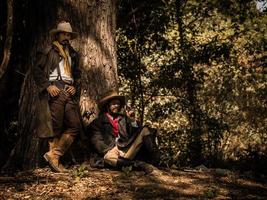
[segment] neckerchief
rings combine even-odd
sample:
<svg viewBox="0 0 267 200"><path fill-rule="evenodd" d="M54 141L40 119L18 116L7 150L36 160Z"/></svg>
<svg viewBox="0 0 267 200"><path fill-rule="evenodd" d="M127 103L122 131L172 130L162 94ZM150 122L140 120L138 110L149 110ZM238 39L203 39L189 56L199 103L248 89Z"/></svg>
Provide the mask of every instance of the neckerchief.
<svg viewBox="0 0 267 200"><path fill-rule="evenodd" d="M113 119L113 118L109 113L105 113L105 114L109 120L110 124L111 123L113 130L113 135L116 137L118 137L119 131L118 122L120 118L118 115L118 117Z"/></svg>
<svg viewBox="0 0 267 200"><path fill-rule="evenodd" d="M62 45L57 41L55 41L54 40L53 45L55 45L59 51L59 53L64 59L64 70L65 74L71 77L71 67L69 61L69 52L64 50Z"/></svg>

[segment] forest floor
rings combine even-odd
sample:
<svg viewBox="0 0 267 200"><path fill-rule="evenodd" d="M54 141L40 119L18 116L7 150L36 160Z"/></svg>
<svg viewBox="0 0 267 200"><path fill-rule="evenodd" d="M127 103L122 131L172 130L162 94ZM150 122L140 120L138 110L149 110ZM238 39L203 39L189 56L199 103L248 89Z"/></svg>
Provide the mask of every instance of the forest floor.
<svg viewBox="0 0 267 200"><path fill-rule="evenodd" d="M160 170L156 169L150 174L146 174L141 171L131 171L130 169L122 171L117 171L106 169L93 169L83 165L72 168L69 173L54 173L48 168L36 169L32 171L19 172L15 174L7 176L2 174L0 178L0 200L15 199L32 199L36 200L57 199L73 199L77 200L84 199L126 199L154 199L225 199L267 199L267 181L251 179L247 176L222 169L208 169L203 167L192 169L164 169Z"/></svg>

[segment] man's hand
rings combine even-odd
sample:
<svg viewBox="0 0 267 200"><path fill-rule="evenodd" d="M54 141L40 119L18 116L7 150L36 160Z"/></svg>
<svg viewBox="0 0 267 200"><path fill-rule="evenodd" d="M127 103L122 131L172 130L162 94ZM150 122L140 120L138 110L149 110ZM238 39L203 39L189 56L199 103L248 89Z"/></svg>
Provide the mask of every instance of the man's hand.
<svg viewBox="0 0 267 200"><path fill-rule="evenodd" d="M75 87L71 86L68 86L66 90L72 97L76 92L76 91Z"/></svg>
<svg viewBox="0 0 267 200"><path fill-rule="evenodd" d="M131 111L126 111L126 115L130 118L131 122L136 122L135 113L133 110L129 110Z"/></svg>
<svg viewBox="0 0 267 200"><path fill-rule="evenodd" d="M53 97L57 96L60 92L60 88L59 90L55 85L50 85L47 89L48 93Z"/></svg>

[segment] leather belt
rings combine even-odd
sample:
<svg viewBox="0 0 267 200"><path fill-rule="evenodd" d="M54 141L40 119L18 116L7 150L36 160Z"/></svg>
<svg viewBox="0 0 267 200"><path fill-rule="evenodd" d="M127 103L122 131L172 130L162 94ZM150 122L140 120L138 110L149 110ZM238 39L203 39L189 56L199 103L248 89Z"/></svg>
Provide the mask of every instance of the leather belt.
<svg viewBox="0 0 267 200"><path fill-rule="evenodd" d="M61 90L64 90L68 87L72 85L72 82L70 81L64 81L59 80L57 81L51 81L51 84L56 86L57 87Z"/></svg>

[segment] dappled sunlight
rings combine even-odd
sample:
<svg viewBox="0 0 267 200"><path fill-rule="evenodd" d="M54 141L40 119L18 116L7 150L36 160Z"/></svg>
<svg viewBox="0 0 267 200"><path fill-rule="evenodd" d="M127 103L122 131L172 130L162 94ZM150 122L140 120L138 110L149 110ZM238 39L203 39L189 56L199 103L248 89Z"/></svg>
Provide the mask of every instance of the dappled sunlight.
<svg viewBox="0 0 267 200"><path fill-rule="evenodd" d="M217 173L197 170L193 169L189 170L157 170L151 174L145 174L144 172L136 171L122 172L105 169L94 169L87 167L81 176L74 173L75 167L68 173L53 173L49 168L38 169L31 171L17 173L15 181L10 182L11 178L5 180L5 184L0 184L0 196L7 198L20 199L24 198L45 199L57 198L70 199L123 199L121 198L138 200L139 199L210 199L255 198L261 199L267 195L267 184L253 181L242 178L235 174L235 177L227 176L219 176ZM2 176L0 182L3 183L4 179Z"/></svg>

